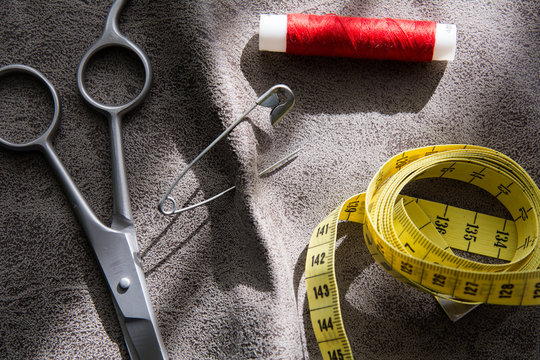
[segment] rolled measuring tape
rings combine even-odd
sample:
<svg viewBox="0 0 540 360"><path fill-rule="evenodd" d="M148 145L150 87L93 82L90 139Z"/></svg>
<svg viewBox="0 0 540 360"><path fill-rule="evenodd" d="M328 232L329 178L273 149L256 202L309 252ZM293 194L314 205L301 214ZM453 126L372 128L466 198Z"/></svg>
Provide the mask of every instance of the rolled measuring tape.
<svg viewBox="0 0 540 360"><path fill-rule="evenodd" d="M483 303L505 305L540 305L540 255L539 238L540 191L528 174L510 158L492 149L469 145L440 145L409 150L393 157L380 168L364 193L354 195L329 214L313 231L307 253L305 269L305 277L312 327L324 359L334 360L353 359L353 354L343 325L335 273L335 248L338 222L343 221L363 223L364 240L372 256L387 271L402 282L441 298L468 304ZM504 219L429 201L399 195L405 185L414 180L443 177L470 183L490 192L508 211L513 219ZM469 260L454 254L452 248L508 261L505 263L491 264Z"/></svg>

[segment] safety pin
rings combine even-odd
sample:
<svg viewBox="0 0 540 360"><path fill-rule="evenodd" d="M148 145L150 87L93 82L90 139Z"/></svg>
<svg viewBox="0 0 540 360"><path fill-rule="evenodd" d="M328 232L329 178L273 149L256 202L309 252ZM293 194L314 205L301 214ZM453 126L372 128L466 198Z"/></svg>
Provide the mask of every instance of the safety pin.
<svg viewBox="0 0 540 360"><path fill-rule="evenodd" d="M272 108L270 115L270 119L273 126L292 108L295 102L294 96L290 88L283 84L279 84L272 87L257 99L255 103L236 120L195 158L180 174L159 201L158 206L159 211L165 215L172 215L187 211L208 203L218 198L235 189L235 185L209 198L195 204L179 209L177 209L177 204L173 197L169 196L178 183L194 164L221 140L225 137L239 124L246 119L247 115L258 106L262 106ZM299 151L299 148L262 171L257 175L261 176L268 173L291 160ZM172 208L168 210L164 208L167 201L171 204ZM279 98L278 93L284 96L284 102Z"/></svg>

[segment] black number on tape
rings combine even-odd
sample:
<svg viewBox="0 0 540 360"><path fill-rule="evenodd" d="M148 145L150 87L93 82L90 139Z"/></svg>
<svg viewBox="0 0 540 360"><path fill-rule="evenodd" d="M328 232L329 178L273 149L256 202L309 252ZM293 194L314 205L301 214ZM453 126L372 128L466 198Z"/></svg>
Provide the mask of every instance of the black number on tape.
<svg viewBox="0 0 540 360"><path fill-rule="evenodd" d="M467 281L465 285L465 288L464 293L468 295L476 296L478 292L478 286L480 286L476 283L472 283L474 282Z"/></svg>
<svg viewBox="0 0 540 360"><path fill-rule="evenodd" d="M495 241L494 246L503 248L507 248L506 244L505 244L508 240L509 233L498 230L497 230L495 238L496 242Z"/></svg>
<svg viewBox="0 0 540 360"><path fill-rule="evenodd" d="M316 265L321 265L325 263L324 259L325 257L325 252L323 252L315 256L314 254L312 257L312 267Z"/></svg>
<svg viewBox="0 0 540 360"><path fill-rule="evenodd" d="M415 252L415 251L409 243L408 242L404 244L404 247L408 247L414 254Z"/></svg>
<svg viewBox="0 0 540 360"><path fill-rule="evenodd" d="M540 296L540 282L538 283L536 283L534 292L534 296L532 297L536 298L539 298Z"/></svg>
<svg viewBox="0 0 540 360"><path fill-rule="evenodd" d="M510 298L512 295L513 290L514 286L513 284L503 284L499 293L499 298Z"/></svg>
<svg viewBox="0 0 540 360"><path fill-rule="evenodd" d="M521 215L520 214L520 218L524 221L528 219L527 209L526 211L525 207L521 207L519 210Z"/></svg>
<svg viewBox="0 0 540 360"><path fill-rule="evenodd" d="M403 156L403 157L396 160L396 169L399 169L404 166L408 163L408 156Z"/></svg>
<svg viewBox="0 0 540 360"><path fill-rule="evenodd" d="M329 225L327 224L322 226L317 229L317 234L316 236L322 236L329 232L328 231Z"/></svg>
<svg viewBox="0 0 540 360"><path fill-rule="evenodd" d="M526 248L530 245L534 244L534 240L529 236L528 235L525 239L523 247Z"/></svg>
<svg viewBox="0 0 540 360"><path fill-rule="evenodd" d="M445 286L446 276L439 274L434 274L432 280L432 284L438 286L443 287Z"/></svg>
<svg viewBox="0 0 540 360"><path fill-rule="evenodd" d="M329 288L327 284L325 284L317 287L313 287L314 292L315 296L315 299L327 297L331 294L330 293Z"/></svg>
<svg viewBox="0 0 540 360"><path fill-rule="evenodd" d="M327 320L326 318L321 320L319 318L318 322L320 330L320 331L324 331L333 330L334 326L333 328L332 318L330 316Z"/></svg>
<svg viewBox="0 0 540 360"><path fill-rule="evenodd" d="M402 261L401 264L401 271L410 275L412 274L413 270L413 265L404 261Z"/></svg>
<svg viewBox="0 0 540 360"><path fill-rule="evenodd" d="M446 217L437 216L437 220L435 222L435 226L438 232L443 235L446 234L446 228L447 228L449 224L448 224L450 220Z"/></svg>
<svg viewBox="0 0 540 360"><path fill-rule="evenodd" d="M471 241L476 242L477 236L476 238L476 234L478 234L478 230L479 226L474 224L470 224L468 222L465 230L466 234L464 235L464 239L468 241Z"/></svg>
<svg viewBox="0 0 540 360"><path fill-rule="evenodd" d="M359 201L352 201L348 203L346 209L344 211L349 213L356 212L359 204Z"/></svg>
<svg viewBox="0 0 540 360"><path fill-rule="evenodd" d="M330 360L343 360L344 358L343 354L341 349L336 349L338 350L329 351L327 352Z"/></svg>

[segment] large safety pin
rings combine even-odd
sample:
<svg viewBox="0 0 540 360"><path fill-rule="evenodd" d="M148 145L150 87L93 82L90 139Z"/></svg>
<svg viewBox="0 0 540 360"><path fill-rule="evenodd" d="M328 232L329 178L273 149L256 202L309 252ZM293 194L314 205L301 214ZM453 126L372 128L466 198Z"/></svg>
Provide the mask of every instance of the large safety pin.
<svg viewBox="0 0 540 360"><path fill-rule="evenodd" d="M272 87L257 99L255 103L209 145L182 171L160 200L158 204L158 208L161 213L165 215L172 215L187 211L208 203L218 198L235 189L235 185L209 198L195 204L179 209L177 209L177 204L173 197L170 196L171 192L182 178L196 162L225 137L240 123L245 120L248 114L258 106L262 106L272 108L270 115L271 122L273 126L292 108L295 102L293 93L288 86L280 84ZM293 158L298 153L299 149L288 155L262 171L257 175L261 176L270 172ZM165 209L165 202L170 202L171 209ZM284 98L283 103L278 94L279 92Z"/></svg>

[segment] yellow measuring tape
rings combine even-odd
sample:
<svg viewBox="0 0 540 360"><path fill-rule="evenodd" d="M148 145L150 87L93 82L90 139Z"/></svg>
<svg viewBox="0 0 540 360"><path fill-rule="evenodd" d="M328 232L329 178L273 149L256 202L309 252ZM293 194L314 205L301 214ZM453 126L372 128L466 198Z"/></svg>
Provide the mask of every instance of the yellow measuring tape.
<svg viewBox="0 0 540 360"><path fill-rule="evenodd" d="M472 145L441 145L410 150L393 157L381 167L365 192L351 197L326 217L313 232L307 252L305 271L307 292L312 326L324 359L339 360L353 358L342 320L334 264L335 246L338 222L343 221L362 223L365 242L372 256L386 270L403 282L441 298L472 304L479 303L510 305L540 305L540 253L539 238L540 191L528 174L517 164L505 155L490 149ZM504 219L428 201L402 196L400 191L413 180L442 177L454 179L473 184L487 191L500 201L509 212L513 220ZM507 261L502 264L489 264L470 260L454 255L453 248Z"/></svg>

